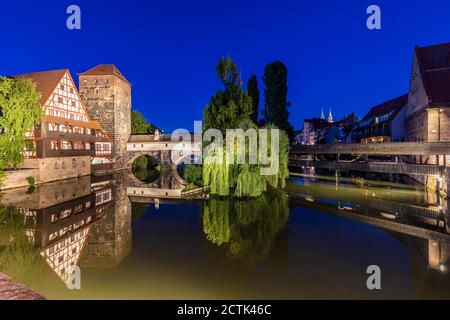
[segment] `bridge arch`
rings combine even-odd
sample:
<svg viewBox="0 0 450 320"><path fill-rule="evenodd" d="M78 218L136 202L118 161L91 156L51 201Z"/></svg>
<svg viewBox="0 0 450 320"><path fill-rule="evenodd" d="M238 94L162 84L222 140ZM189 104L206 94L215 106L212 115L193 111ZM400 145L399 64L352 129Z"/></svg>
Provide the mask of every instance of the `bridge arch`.
<svg viewBox="0 0 450 320"><path fill-rule="evenodd" d="M191 165L193 160L199 159L199 154L195 152L190 152L192 153L187 153L183 155L178 157L173 164L172 169L174 177L178 182L184 185L186 185L188 184L180 175L178 171L178 167L185 159L190 158L191 160Z"/></svg>
<svg viewBox="0 0 450 320"><path fill-rule="evenodd" d="M160 154L158 153L160 152L144 151L140 151L142 152L137 152L129 153L129 156L127 162L127 167L130 168L131 168L133 164L139 157L143 156L147 156L153 159L158 163L162 163Z"/></svg>

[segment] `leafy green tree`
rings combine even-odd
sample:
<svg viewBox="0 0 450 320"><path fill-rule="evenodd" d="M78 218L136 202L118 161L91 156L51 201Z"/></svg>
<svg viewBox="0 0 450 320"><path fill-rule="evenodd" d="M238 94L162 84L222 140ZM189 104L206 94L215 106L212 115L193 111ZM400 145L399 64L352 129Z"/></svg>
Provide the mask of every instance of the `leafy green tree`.
<svg viewBox="0 0 450 320"><path fill-rule="evenodd" d="M13 79L4 77L0 77L0 177L5 169L15 169L22 164L24 159L23 150L26 148L31 151L34 147L33 142L27 139L26 134L32 131L35 125L39 124L43 115L43 109L39 103L40 95L36 90L34 83L29 79Z"/></svg>
<svg viewBox="0 0 450 320"><path fill-rule="evenodd" d="M148 122L142 114L141 112L137 111L132 111L131 114L131 134L150 134L154 133L157 128L153 125Z"/></svg>
<svg viewBox="0 0 450 320"><path fill-rule="evenodd" d="M256 124L258 124L259 113L259 109L260 91L259 91L257 78L255 74L252 74L248 81L247 86L247 91L248 95L252 98L252 107L251 120Z"/></svg>
<svg viewBox="0 0 450 320"><path fill-rule="evenodd" d="M209 151L208 155L204 155L203 172L203 185L210 187L211 195L226 196L232 194L237 197L257 197L267 191L268 187L275 188L284 188L288 170L286 161L281 160L285 158L288 151L289 143L283 131L280 130L280 160L279 165L282 166L274 176L265 176L261 175L262 164L235 164L229 164L226 160L226 145ZM226 129L240 129L244 131L251 129L258 130L256 123L250 118L252 114L252 98L242 90L241 82L238 75L236 64L229 58L222 58L216 69L218 75L224 86L224 90L220 90L211 98L211 102L204 111L204 121L205 129L213 128L221 130L224 137L226 136ZM220 149L224 149L222 163L214 163L209 160L220 154ZM248 159L249 147L249 141L246 140L246 159ZM268 140L268 146L271 146L270 134ZM237 149L237 140L232 148ZM268 129L276 129L271 124ZM268 150L271 156L274 150Z"/></svg>
<svg viewBox="0 0 450 320"><path fill-rule="evenodd" d="M287 101L287 93L288 89L287 84L287 68L281 61L276 61L265 66L263 81L265 85L264 94L264 105L263 114L265 123L274 125L288 134L290 140L292 141L293 137L293 128L289 121L289 113L288 108L290 107L291 103Z"/></svg>
<svg viewBox="0 0 450 320"><path fill-rule="evenodd" d="M201 167L197 165L188 165L184 170L184 175L187 182L195 186L200 187L203 185L203 172Z"/></svg>
<svg viewBox="0 0 450 320"><path fill-rule="evenodd" d="M215 95L211 98L210 102L204 111L204 119L203 124L205 129L213 128L220 129L224 134L227 128L239 128L243 121L249 119L252 112L252 100L248 94L242 89L242 82L239 76L237 66L230 57L221 59L216 69L217 74L224 87L224 90L218 90Z"/></svg>

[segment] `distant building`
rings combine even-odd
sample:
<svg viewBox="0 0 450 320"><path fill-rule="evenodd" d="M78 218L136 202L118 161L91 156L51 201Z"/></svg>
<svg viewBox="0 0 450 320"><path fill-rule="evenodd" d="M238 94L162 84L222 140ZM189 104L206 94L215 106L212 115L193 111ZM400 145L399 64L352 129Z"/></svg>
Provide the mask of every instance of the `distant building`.
<svg viewBox="0 0 450 320"><path fill-rule="evenodd" d="M346 143L346 138L350 133L353 126L356 121L356 117L353 113L341 120L334 122L331 110L330 110L328 118L326 120L322 109L320 118L305 119L303 129L298 132L295 139L295 144L312 145L330 143Z"/></svg>
<svg viewBox="0 0 450 320"><path fill-rule="evenodd" d="M352 131L354 127L357 122L357 116L353 113L344 118L335 122L333 122L332 126L328 131L325 138L325 143L330 144L334 144L341 143L345 144L347 143L351 143L351 137ZM330 112L329 118L333 119L332 118L331 111Z"/></svg>
<svg viewBox="0 0 450 320"><path fill-rule="evenodd" d="M293 144L296 145L300 145L304 144L303 128L301 130L295 131L294 132L294 139Z"/></svg>
<svg viewBox="0 0 450 320"><path fill-rule="evenodd" d="M302 143L305 145L313 145L323 143L325 143L325 137L328 131L332 127L332 123L328 123L325 119L317 118L313 118L311 119L306 119L304 122L304 126L302 132Z"/></svg>
<svg viewBox="0 0 450 320"><path fill-rule="evenodd" d="M408 99L408 95L404 95L402 96L373 107L363 118L354 129L352 133L352 141L355 143L373 143L394 142L405 141L405 126L404 126L406 107Z"/></svg>

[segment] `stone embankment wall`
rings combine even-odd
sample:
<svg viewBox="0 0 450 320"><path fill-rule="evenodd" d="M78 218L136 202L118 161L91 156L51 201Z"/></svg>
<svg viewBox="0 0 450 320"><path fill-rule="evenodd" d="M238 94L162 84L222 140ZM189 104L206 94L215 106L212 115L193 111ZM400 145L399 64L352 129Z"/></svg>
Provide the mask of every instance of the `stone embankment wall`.
<svg viewBox="0 0 450 320"><path fill-rule="evenodd" d="M4 274L0 273L0 300L45 300L44 297L36 293L30 289L20 284L16 284L12 283L10 278Z"/></svg>
<svg viewBox="0 0 450 320"><path fill-rule="evenodd" d="M0 189L10 189L29 186L28 178L33 177L35 181L35 184L40 184L55 181L86 176L91 174L91 165L89 156L81 156L79 157L66 157L54 158L32 159L26 159L20 170L10 171L6 172L6 177L0 186Z"/></svg>

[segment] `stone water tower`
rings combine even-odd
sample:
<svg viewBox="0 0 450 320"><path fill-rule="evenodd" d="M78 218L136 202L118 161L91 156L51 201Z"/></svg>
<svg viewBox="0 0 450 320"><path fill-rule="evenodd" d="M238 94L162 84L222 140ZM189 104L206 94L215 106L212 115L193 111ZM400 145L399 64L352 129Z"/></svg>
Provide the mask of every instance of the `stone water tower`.
<svg viewBox="0 0 450 320"><path fill-rule="evenodd" d="M99 65L85 72L78 74L79 78L79 91L91 119L97 120L106 131L113 142L112 149L112 155L115 169L127 167L126 158L126 150L131 130L131 84L121 73L115 65L111 64L104 65Z"/></svg>

